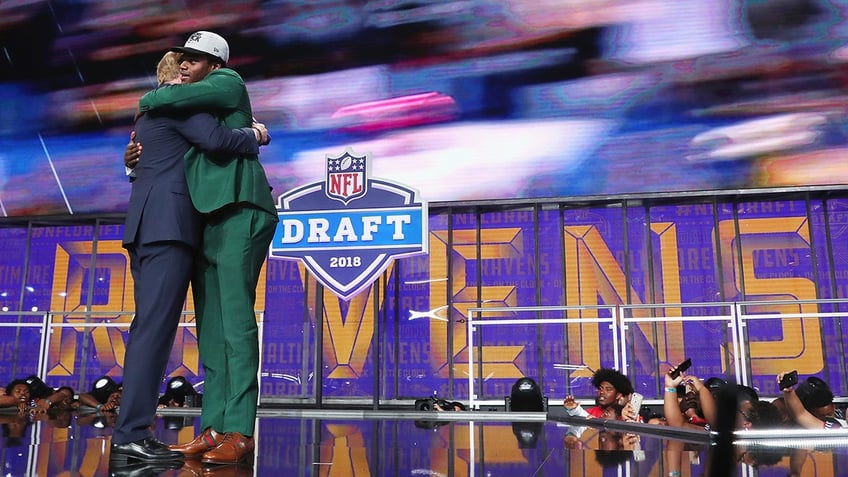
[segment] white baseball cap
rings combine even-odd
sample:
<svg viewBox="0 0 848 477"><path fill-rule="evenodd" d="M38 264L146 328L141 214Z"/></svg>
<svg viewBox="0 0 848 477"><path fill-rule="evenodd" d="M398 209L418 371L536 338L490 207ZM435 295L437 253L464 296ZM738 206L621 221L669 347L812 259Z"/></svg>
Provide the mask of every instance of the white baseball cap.
<svg viewBox="0 0 848 477"><path fill-rule="evenodd" d="M227 41L221 36L215 33L207 31L198 31L191 34L183 46L171 48L171 51L194 54L206 54L221 59L225 66L229 58L229 47Z"/></svg>

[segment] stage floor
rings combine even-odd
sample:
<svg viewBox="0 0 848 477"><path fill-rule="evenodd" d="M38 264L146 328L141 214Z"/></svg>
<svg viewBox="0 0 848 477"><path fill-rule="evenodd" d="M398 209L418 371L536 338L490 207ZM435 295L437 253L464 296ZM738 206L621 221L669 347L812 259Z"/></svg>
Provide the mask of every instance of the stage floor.
<svg viewBox="0 0 848 477"><path fill-rule="evenodd" d="M2 459L4 476L143 476L152 475L175 476L466 476L470 477L579 476L680 476L740 475L779 476L794 475L822 477L848 475L848 434L835 430L821 438L775 432L739 442L729 450L719 451L708 433L668 434L671 428L641 424L624 430L617 426L581 427L543 413L470 412L436 413L398 411L368 411L261 409L257 420L256 453L247 463L237 466L204 466L194 461L169 469L140 466L118 471L109 468L109 445L114 416L74 414L31 419L2 414ZM168 409L156 419L154 433L165 443L188 442L199 430L199 409Z"/></svg>

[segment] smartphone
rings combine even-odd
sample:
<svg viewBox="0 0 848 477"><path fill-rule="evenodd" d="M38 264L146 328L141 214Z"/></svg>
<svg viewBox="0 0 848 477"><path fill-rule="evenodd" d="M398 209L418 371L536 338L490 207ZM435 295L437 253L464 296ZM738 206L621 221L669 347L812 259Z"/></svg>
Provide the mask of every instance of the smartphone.
<svg viewBox="0 0 848 477"><path fill-rule="evenodd" d="M634 462L642 462L646 459L646 455L645 451L641 447L640 442L637 440L634 446L633 452Z"/></svg>
<svg viewBox="0 0 848 477"><path fill-rule="evenodd" d="M641 462L645 460L646 456L645 452L641 446L641 437L637 434L628 434L627 436L633 438L632 445L632 449L633 457L635 462Z"/></svg>
<svg viewBox="0 0 848 477"><path fill-rule="evenodd" d="M640 411L641 406L643 401L643 396L639 393L635 392L631 394L630 403L636 415L637 419L638 419Z"/></svg>
<svg viewBox="0 0 848 477"><path fill-rule="evenodd" d="M778 387L782 390L788 388L797 384L798 382L798 373L796 369L790 372L783 375Z"/></svg>
<svg viewBox="0 0 848 477"><path fill-rule="evenodd" d="M691 358L687 358L686 360L681 363L669 373L672 379L677 378L683 372L687 370L691 367L692 363Z"/></svg>

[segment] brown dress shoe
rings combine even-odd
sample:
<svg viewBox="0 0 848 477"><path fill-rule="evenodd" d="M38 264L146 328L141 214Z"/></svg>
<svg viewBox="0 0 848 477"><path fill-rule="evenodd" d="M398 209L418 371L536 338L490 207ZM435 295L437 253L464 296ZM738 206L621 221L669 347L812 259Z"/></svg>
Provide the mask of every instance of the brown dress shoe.
<svg viewBox="0 0 848 477"><path fill-rule="evenodd" d="M251 437L246 437L237 432L229 432L224 435L224 439L217 447L204 453L202 459L202 463L221 464L230 464L239 463L252 456L254 449L254 439Z"/></svg>
<svg viewBox="0 0 848 477"><path fill-rule="evenodd" d="M177 451L183 453L186 458L191 459L195 459L199 458L206 452L216 447L223 441L224 435L216 433L209 427L188 443L184 444L178 444L169 446L169 450Z"/></svg>

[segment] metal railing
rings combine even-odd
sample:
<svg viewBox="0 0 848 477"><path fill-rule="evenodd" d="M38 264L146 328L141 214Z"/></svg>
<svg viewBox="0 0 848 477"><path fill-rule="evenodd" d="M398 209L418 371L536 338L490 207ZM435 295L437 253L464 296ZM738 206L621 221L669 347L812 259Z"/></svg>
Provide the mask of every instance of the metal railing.
<svg viewBox="0 0 848 477"><path fill-rule="evenodd" d="M593 324L607 327L610 333L601 339L611 339L613 354L610 358L615 367L628 375L633 365L631 355L634 345L632 332L635 326L694 322L717 323L726 328L720 344L729 350L727 369L740 384L751 385L752 377L751 352L746 329L750 323L765 320L817 320L820 324L834 319L833 328L838 330L839 336L827 336L831 347L822 346L825 364L839 369L831 369L833 380L839 372L841 388L834 390L835 394L844 394L848 383L845 359L827 360L827 352L842 354L843 345L848 339L841 334L842 325L838 320L848 317L848 299L822 299L818 300L800 300L758 301L578 306L485 307L467 308L466 333L469 402L471 409L480 402L482 366L482 327L533 325L570 325ZM130 322L112 322L105 318L133 315L132 311L81 311L68 312L20 311L0 312L0 329L32 330L39 333L37 369L41 376L46 376L48 369L51 345L56 338L56 332L69 328L89 329L106 327L128 329ZM257 312L260 344L263 340L264 312ZM184 329L196 326L184 318L194 314L186 312L179 326ZM263 358L264 346L260 346L260 364ZM78 317L78 322L67 322L72 317ZM35 338L29 337L28 342L34 344ZM520 317L529 313L533 317ZM790 307L799 308L796 313Z"/></svg>
<svg viewBox="0 0 848 477"><path fill-rule="evenodd" d="M613 348L617 351L613 358L616 368L626 374L630 371L630 352L634 345L628 332L634 326L642 324L699 322L720 324L728 329L721 344L731 351L728 366L738 383L751 386L752 378L750 344L745 330L750 322L768 319L815 319L819 321L834 319L848 318L848 311L822 311L822 307L844 305L848 309L848 299L821 299L817 300L792 300L655 304L640 304L605 306L551 306L529 307L473 307L468 309L466 327L467 331L469 407L473 409L481 403L477 391L483 387L480 383L474 383L482 377L482 369L475 370L475 362L479 362L482 344L474 337L480 326L523 325L601 323L607 324L613 332ZM751 307L768 307L775 309L801 306L816 306L816 312L807 311L794 313L781 312L764 313L749 311ZM506 319L484 317L493 314L501 315L527 313L561 313L563 318L520 318ZM568 318L569 313L595 312L598 310L606 310L610 318ZM686 315L685 310L697 309L709 309L710 314ZM845 382L845 360L840 360L840 375ZM826 354L829 349L822 347L823 359L827 364ZM842 350L842 337L835 342Z"/></svg>
<svg viewBox="0 0 848 477"><path fill-rule="evenodd" d="M56 331L60 332L65 329L85 329L90 330L106 328L117 328L127 332L131 324L131 319L123 322L110 322L107 318L127 317L133 318L135 311L82 311L42 312L22 312L16 311L0 312L0 328L28 328L39 329L41 334L39 345L37 368L39 376L46 376L52 363L49 362L49 351ZM187 317L194 316L195 312L182 312L178 328L195 328L196 324L192 321L187 320ZM258 340L262 344L264 325L264 312L257 311ZM35 322L22 321L21 317L32 316L41 317L41 321ZM76 317L82 321L76 322L69 322L65 320ZM82 385L86 375L81 374L78 386ZM262 359L263 348L260 344L259 351L260 363ZM260 365L259 382L260 390L262 377ZM104 317L108 320L99 320ZM14 321L8 319L13 317Z"/></svg>

